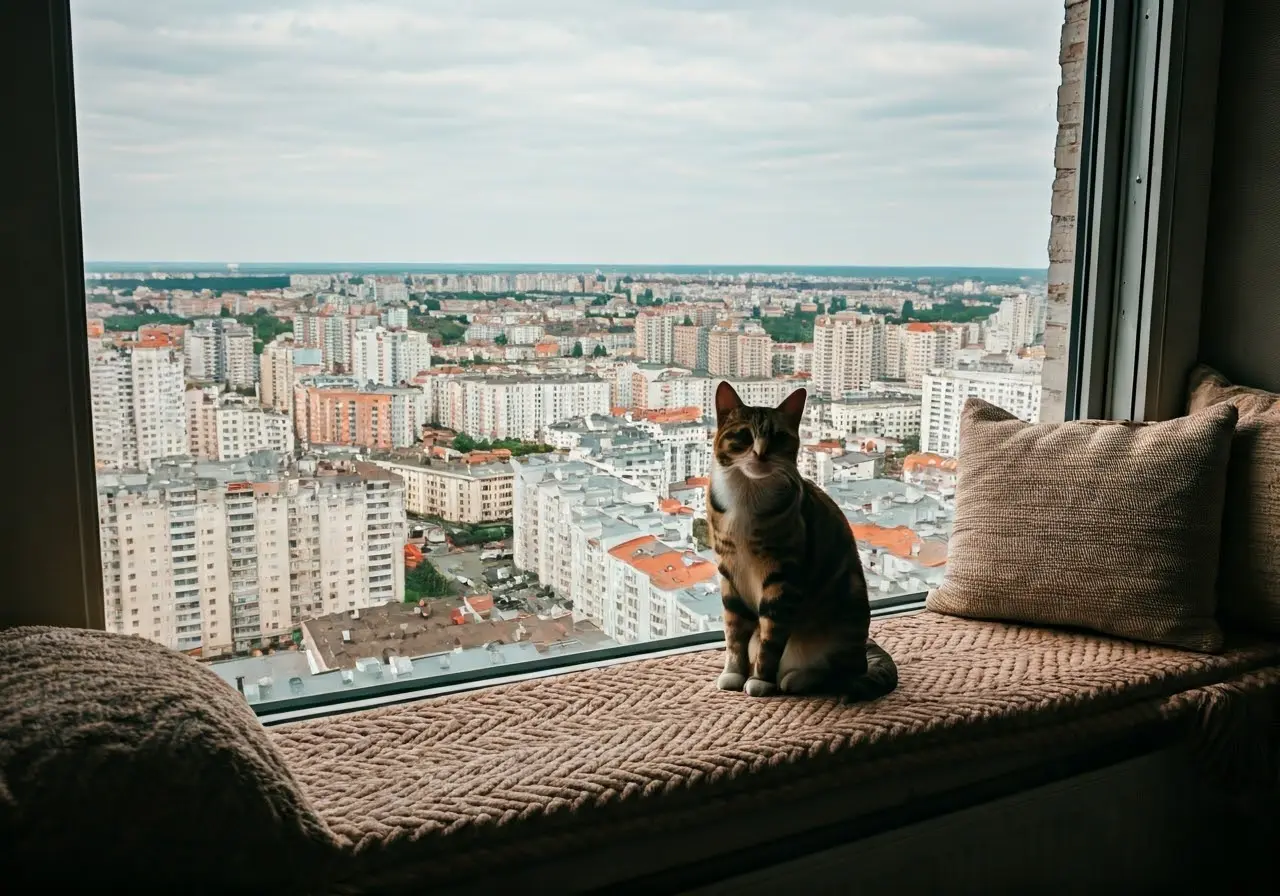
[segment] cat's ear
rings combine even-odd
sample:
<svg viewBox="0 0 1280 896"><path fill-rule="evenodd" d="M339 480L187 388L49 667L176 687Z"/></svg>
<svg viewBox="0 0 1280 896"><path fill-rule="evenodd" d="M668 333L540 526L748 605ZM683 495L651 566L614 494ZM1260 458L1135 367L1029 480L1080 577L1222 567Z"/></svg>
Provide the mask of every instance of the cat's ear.
<svg viewBox="0 0 1280 896"><path fill-rule="evenodd" d="M784 418L790 427L798 432L803 415L807 394L803 387L793 392L779 404L776 409Z"/></svg>
<svg viewBox="0 0 1280 896"><path fill-rule="evenodd" d="M733 411L743 406L740 398L731 385L726 381L721 381L717 388L715 398L715 405L717 420L717 424L722 424L726 416Z"/></svg>

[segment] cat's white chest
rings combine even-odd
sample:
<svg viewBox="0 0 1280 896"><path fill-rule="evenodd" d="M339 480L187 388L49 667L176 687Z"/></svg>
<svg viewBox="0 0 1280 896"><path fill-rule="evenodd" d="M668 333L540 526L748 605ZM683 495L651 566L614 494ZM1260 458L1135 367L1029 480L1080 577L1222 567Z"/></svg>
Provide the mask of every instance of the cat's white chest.
<svg viewBox="0 0 1280 896"><path fill-rule="evenodd" d="M746 516L742 511L744 503L737 484L717 465L713 465L711 471L711 499L715 504L720 514L719 526L729 531L735 531L739 520Z"/></svg>

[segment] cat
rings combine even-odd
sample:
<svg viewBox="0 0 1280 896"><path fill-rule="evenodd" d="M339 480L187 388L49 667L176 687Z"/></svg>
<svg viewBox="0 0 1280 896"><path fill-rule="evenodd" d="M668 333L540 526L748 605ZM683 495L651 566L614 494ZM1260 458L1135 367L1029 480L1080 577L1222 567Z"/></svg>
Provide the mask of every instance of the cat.
<svg viewBox="0 0 1280 896"><path fill-rule="evenodd" d="M718 687L760 697L776 694L828 694L864 701L885 695L897 687L897 668L890 655L868 637L870 613L867 586L849 522L831 497L798 473L799 428L808 393L797 389L776 408L745 406L729 382L720 382L715 396L716 424L713 463L707 493L707 515L713 548L718 555L726 641L725 667L716 682Z"/></svg>

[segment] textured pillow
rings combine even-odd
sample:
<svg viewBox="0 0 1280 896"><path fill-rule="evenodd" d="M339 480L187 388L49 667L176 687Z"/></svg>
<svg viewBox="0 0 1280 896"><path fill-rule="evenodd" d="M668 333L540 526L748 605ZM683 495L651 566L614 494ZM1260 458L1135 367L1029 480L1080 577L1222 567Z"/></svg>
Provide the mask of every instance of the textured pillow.
<svg viewBox="0 0 1280 896"><path fill-rule="evenodd" d="M1234 405L1239 413L1228 476L1223 522L1219 601L1224 621L1275 635L1280 634L1280 395L1233 384L1213 369L1201 364L1192 372L1189 405L1192 412L1220 404Z"/></svg>
<svg viewBox="0 0 1280 896"><path fill-rule="evenodd" d="M962 413L955 517L943 583L926 597L929 610L968 617L1077 627L1126 638L1210 652L1222 650L1222 634L1214 617L1220 529L1226 473L1237 411L1230 405L1215 406L1188 417L1152 424L1092 421L1032 425L980 399L969 398Z"/></svg>
<svg viewBox="0 0 1280 896"><path fill-rule="evenodd" d="M16 893L68 889L73 892L255 892L286 879L294 891L324 871L335 851L332 835L310 806L243 697L212 672L185 656L139 638L82 630L39 627L0 631L0 844L0 879Z"/></svg>

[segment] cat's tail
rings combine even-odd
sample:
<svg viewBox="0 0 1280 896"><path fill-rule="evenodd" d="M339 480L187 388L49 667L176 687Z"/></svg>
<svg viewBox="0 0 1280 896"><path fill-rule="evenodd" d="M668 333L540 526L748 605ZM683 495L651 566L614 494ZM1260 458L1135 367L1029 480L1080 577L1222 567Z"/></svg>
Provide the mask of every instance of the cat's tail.
<svg viewBox="0 0 1280 896"><path fill-rule="evenodd" d="M890 655L873 640L869 638L866 645L867 670L864 674L855 678L845 692L845 699L854 702L865 702L885 696L894 690L898 683L898 673L896 664Z"/></svg>

